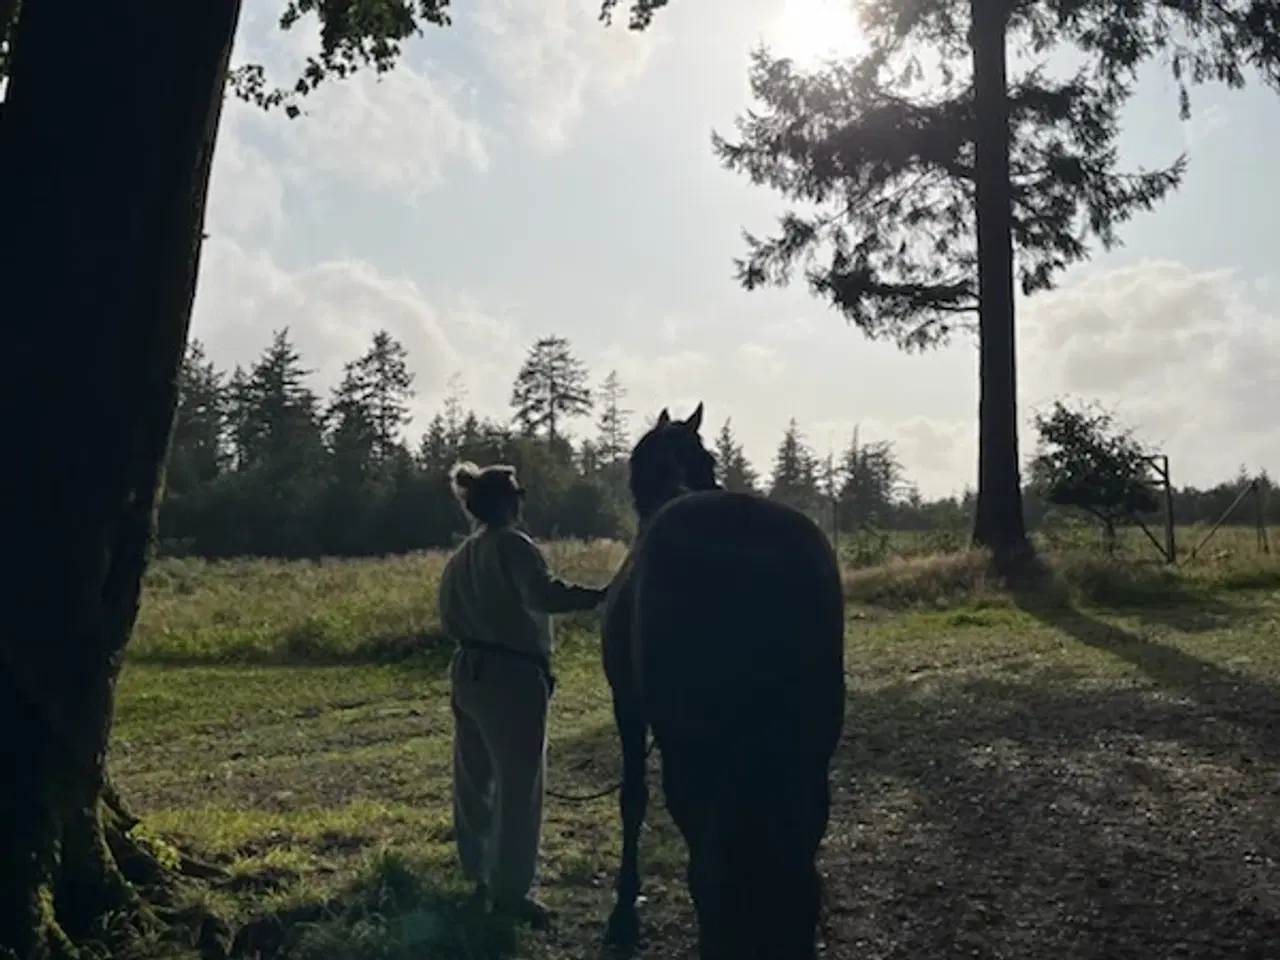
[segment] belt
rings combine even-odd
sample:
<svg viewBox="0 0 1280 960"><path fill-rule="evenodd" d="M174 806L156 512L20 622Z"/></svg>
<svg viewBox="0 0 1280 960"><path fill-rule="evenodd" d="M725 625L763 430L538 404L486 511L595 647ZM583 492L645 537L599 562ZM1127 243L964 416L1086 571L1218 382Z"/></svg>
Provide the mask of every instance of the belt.
<svg viewBox="0 0 1280 960"><path fill-rule="evenodd" d="M472 640L456 640L457 645L460 650L482 653L489 653L521 660L531 663L538 667L542 673L548 687L548 695L553 694L556 684L556 679L551 667L550 659L542 654L518 650L504 645L486 641Z"/></svg>

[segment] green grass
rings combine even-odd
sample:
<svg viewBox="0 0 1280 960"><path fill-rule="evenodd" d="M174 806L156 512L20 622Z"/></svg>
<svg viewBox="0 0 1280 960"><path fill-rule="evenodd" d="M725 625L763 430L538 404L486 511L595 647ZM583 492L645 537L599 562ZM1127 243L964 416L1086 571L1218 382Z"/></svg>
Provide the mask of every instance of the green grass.
<svg viewBox="0 0 1280 960"><path fill-rule="evenodd" d="M878 567L847 569L849 720L833 773L834 805L822 864L831 894L829 956L1129 957L1150 956L1240 957L1280 955L1280 887L1274 865L1280 767L1280 563L1228 545L1181 571L1104 557L1076 546L1051 558L1052 581L1033 592L1008 590L980 554L903 557ZM538 960L597 957L619 846L616 800L574 804L548 799L540 885L561 916L553 933L520 935L465 910L450 839L448 699L434 605L440 554L309 564L165 561L153 568L119 692L112 770L148 834L174 841L227 868L228 880L183 895L228 920L238 954L312 959L517 956ZM593 616L561 623L549 760L551 789L580 795L609 785L617 776L617 749ZM650 957L688 956L694 942L681 843L664 811L656 774L649 823L641 842ZM589 583L607 580L622 553L615 544L551 544L552 567Z"/></svg>

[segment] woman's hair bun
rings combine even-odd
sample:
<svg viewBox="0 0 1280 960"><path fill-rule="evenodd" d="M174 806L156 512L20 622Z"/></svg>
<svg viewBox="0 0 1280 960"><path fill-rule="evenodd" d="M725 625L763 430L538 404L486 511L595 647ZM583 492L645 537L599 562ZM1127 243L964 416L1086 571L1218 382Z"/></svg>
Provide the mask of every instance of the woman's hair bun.
<svg viewBox="0 0 1280 960"><path fill-rule="evenodd" d="M480 475L480 470L477 465L469 461L464 461L455 464L451 469L449 474L450 482L457 493L471 488Z"/></svg>

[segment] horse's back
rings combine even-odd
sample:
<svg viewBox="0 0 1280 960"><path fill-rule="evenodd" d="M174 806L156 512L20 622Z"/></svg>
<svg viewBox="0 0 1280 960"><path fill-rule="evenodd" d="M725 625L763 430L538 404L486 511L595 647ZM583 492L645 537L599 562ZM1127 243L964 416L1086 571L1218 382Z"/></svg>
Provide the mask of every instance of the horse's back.
<svg viewBox="0 0 1280 960"><path fill-rule="evenodd" d="M821 750L833 749L842 724L844 699L843 597L838 563L827 537L811 519L795 509L757 496L721 491L688 494L669 503L655 515L631 555L632 646L647 709L654 726L722 739L726 725L740 731L750 727L757 748L769 741L811 744Z"/></svg>

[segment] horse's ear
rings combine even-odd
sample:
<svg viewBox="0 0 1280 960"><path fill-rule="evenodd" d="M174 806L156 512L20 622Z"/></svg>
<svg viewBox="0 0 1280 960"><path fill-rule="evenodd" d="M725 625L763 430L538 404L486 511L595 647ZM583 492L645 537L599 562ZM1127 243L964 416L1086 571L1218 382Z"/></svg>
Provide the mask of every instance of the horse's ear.
<svg viewBox="0 0 1280 960"><path fill-rule="evenodd" d="M700 401L693 413L684 421L686 427L693 432L698 432L702 423L704 406L703 402Z"/></svg>
<svg viewBox="0 0 1280 960"><path fill-rule="evenodd" d="M664 407L661 411L657 419L657 426L666 426L671 420L668 409Z"/></svg>

